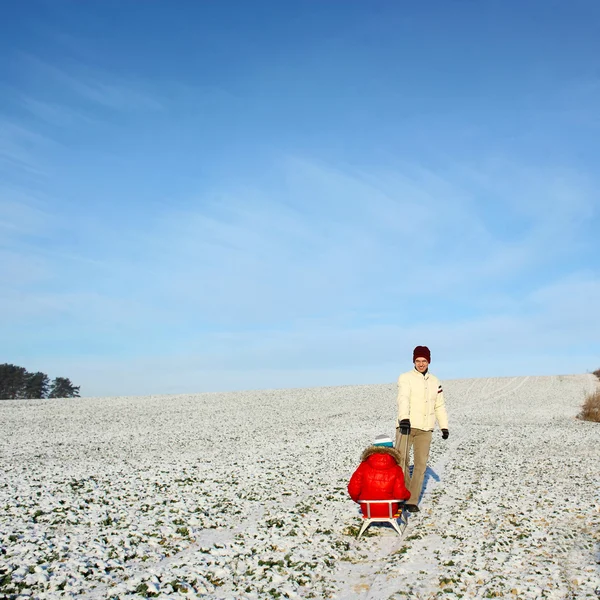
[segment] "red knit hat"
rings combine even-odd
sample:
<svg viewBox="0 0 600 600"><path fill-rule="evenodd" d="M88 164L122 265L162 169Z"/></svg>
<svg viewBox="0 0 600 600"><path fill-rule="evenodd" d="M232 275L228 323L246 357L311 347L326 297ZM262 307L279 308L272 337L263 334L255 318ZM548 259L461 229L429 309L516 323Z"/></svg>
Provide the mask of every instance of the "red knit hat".
<svg viewBox="0 0 600 600"><path fill-rule="evenodd" d="M425 346L416 346L413 352L413 364L417 358L425 358L429 362L431 362L431 354L429 348Z"/></svg>

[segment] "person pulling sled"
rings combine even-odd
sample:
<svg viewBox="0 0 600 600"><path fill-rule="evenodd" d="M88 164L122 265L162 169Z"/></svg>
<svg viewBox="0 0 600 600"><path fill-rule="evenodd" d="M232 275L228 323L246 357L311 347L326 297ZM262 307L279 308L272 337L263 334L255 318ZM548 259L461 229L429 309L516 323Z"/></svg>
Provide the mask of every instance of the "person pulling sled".
<svg viewBox="0 0 600 600"><path fill-rule="evenodd" d="M396 430L395 447L400 454L400 459L410 494L411 502L406 504L406 509L410 512L417 512L430 450L430 445L436 420L442 432L442 437L445 441L449 437L448 420L442 386L438 378L429 372L431 357L430 349L425 346L417 346L413 352L414 367L411 371L401 374L398 380L398 426ZM409 473L408 466L411 446L413 448L414 462L412 477Z"/></svg>

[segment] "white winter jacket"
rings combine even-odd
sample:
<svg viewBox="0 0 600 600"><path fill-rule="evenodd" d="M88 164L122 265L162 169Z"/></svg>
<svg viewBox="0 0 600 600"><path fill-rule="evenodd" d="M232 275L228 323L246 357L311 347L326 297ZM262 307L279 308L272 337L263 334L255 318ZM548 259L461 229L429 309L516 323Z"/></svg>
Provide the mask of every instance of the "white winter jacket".
<svg viewBox="0 0 600 600"><path fill-rule="evenodd" d="M438 378L428 372L424 375L415 369L408 372L401 374L398 380L398 420L410 419L411 427L427 431L433 431L436 419L440 429L448 429L448 420L441 383Z"/></svg>

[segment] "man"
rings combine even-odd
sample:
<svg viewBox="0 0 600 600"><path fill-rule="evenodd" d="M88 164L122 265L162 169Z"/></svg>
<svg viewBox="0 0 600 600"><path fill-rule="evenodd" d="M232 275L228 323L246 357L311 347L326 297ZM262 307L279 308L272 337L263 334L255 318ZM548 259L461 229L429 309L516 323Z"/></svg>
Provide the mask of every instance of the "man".
<svg viewBox="0 0 600 600"><path fill-rule="evenodd" d="M428 460L432 435L436 420L442 432L442 437L445 441L449 437L448 420L441 383L428 371L431 358L430 350L425 346L417 346L413 352L414 369L399 376L398 384L398 427L396 431L396 449L400 452L402 466L411 496L411 502L405 506L411 512L419 512L418 504ZM413 447L414 461L412 477L409 478L408 464L411 445Z"/></svg>

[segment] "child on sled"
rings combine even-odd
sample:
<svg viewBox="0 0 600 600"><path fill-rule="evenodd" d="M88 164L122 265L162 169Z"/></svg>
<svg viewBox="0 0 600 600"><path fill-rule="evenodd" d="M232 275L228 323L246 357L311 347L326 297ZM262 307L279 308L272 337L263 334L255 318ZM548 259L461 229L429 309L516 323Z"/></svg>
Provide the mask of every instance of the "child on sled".
<svg viewBox="0 0 600 600"><path fill-rule="evenodd" d="M404 476L401 466L401 457L399 452L394 448L392 439L386 436L377 436L372 445L366 448L362 454L360 464L353 474L348 485L348 491L351 498L356 502L363 500L406 500L410 499L410 493L405 485ZM371 504L371 517L388 516L389 512L389 504ZM400 507L397 503L392 506L393 515L397 513ZM364 513L364 505L360 506Z"/></svg>

